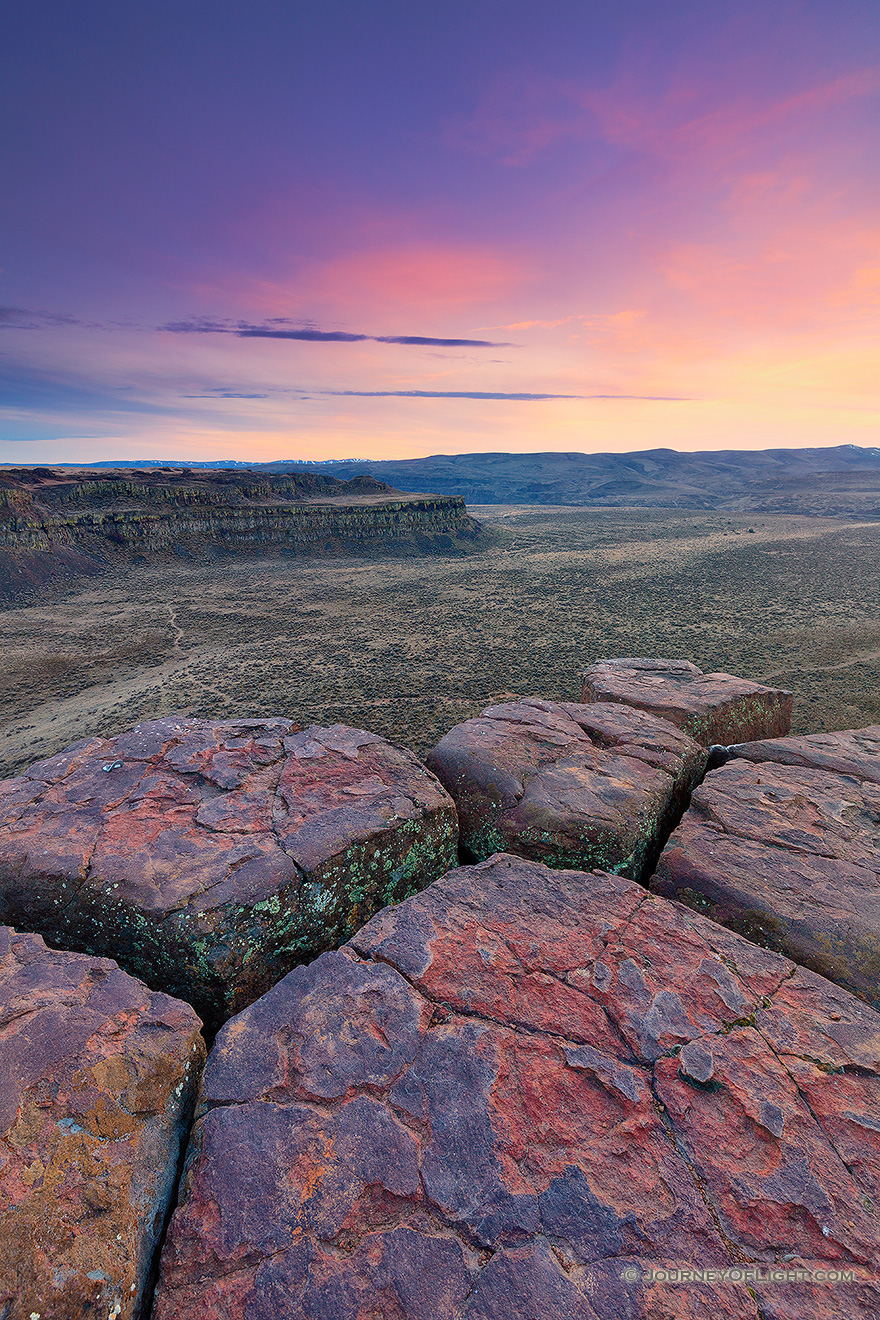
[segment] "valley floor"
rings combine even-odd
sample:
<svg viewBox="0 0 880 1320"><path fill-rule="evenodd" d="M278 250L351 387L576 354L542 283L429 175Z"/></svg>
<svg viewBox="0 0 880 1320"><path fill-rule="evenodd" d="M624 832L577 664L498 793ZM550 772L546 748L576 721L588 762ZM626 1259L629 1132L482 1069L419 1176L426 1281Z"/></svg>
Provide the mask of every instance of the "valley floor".
<svg viewBox="0 0 880 1320"><path fill-rule="evenodd" d="M784 515L495 505L471 507L470 512L502 533L499 545L464 558L240 560L209 566L180 562L116 571L67 593L7 609L0 614L0 772L9 774L92 733L112 734L159 714L286 715L304 725L339 721L366 727L424 754L448 728L506 693L578 699L581 670L597 658L626 655L685 656L707 671L723 670L793 688L795 733L880 723L880 522Z"/></svg>

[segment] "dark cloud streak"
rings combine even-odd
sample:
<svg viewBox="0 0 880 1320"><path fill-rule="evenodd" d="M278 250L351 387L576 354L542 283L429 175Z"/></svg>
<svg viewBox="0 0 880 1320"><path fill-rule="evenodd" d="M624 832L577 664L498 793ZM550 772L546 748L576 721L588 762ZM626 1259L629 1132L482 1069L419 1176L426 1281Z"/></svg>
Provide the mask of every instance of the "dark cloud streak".
<svg viewBox="0 0 880 1320"><path fill-rule="evenodd" d="M242 338L264 338L298 340L309 342L357 342L372 339L369 335L343 332L326 332L315 330L279 330L254 327L232 331L236 336Z"/></svg>
<svg viewBox="0 0 880 1320"><path fill-rule="evenodd" d="M68 326L78 326L90 329L115 329L150 330L178 334L225 334L240 338L262 338L322 343L337 343L372 342L403 346L455 348L460 347L507 347L516 345L476 339L407 335L375 336L362 333L320 330L310 326L295 327L285 318L273 318L261 324L204 318L168 322L157 327L144 326L133 322L89 323L67 315L3 305L0 309L0 328L23 330Z"/></svg>
<svg viewBox="0 0 880 1320"><path fill-rule="evenodd" d="M447 398L457 399L527 401L562 400L623 400L646 401L691 401L683 396L648 396L621 394L562 394L466 391L391 391L327 390L320 393L342 397L385 397L438 399Z"/></svg>
<svg viewBox="0 0 880 1320"><path fill-rule="evenodd" d="M375 342L393 344L418 346L455 347L473 346L486 347L513 346L496 342L471 339L451 339L417 336L384 336L382 337L373 337Z"/></svg>
<svg viewBox="0 0 880 1320"><path fill-rule="evenodd" d="M98 328L73 316L45 311L35 311L13 306L1 306L0 311L0 327L8 329L21 329L28 330L64 326L84 326L88 328Z"/></svg>
<svg viewBox="0 0 880 1320"><path fill-rule="evenodd" d="M405 346L428 347L500 347L514 346L507 343L463 338L446 338L412 335L380 336L340 331L323 331L312 327L282 328L286 318L275 318L260 325L246 323L203 319L167 323L157 329L173 333L225 333L240 338L260 338L290 340L309 342L337 342L346 343L367 341Z"/></svg>

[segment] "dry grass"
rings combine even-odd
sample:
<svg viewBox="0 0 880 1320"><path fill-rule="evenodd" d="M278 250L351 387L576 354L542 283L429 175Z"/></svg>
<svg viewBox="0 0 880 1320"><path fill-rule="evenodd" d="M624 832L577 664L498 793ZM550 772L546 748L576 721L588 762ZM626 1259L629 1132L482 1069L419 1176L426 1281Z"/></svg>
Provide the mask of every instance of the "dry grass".
<svg viewBox="0 0 880 1320"><path fill-rule="evenodd" d="M880 720L880 523L802 517L657 511L490 507L474 511L504 532L502 544L467 559L239 561L222 567L153 565L114 574L47 603L6 610L0 618L3 642L0 670L0 755L7 773L93 732L114 733L144 718L179 709L198 715L288 714L303 723L340 720L370 727L423 753L450 726L506 692L576 699L583 667L600 656L643 654L688 656L704 668L775 679L796 691L795 727L801 731L856 726Z"/></svg>

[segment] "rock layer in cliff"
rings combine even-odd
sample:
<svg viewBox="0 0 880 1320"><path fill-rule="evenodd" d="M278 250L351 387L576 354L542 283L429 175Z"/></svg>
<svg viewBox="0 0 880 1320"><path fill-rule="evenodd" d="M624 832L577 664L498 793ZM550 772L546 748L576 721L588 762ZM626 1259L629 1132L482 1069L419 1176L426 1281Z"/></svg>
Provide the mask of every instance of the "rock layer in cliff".
<svg viewBox="0 0 880 1320"><path fill-rule="evenodd" d="M149 990L111 961L48 949L40 937L0 926L0 1313L9 1320L33 1320L37 1316L74 1320L88 1315L137 1320L150 1285L153 1255L165 1223L204 1052L199 1020L188 1005Z"/></svg>
<svg viewBox="0 0 880 1320"><path fill-rule="evenodd" d="M841 984L877 1008L880 1003L880 728L754 743L734 750L738 758L711 772L694 793L691 806L662 853L650 888L656 892L674 898Z"/></svg>
<svg viewBox="0 0 880 1320"><path fill-rule="evenodd" d="M659 1317L869 1320L880 1308L878 1219L880 1015L829 982L618 876L560 871L507 855L451 873L416 897L378 914L347 946L295 971L221 1030L206 1069L182 1194L163 1253L155 1320L460 1320L655 1320ZM772 1269L850 1271L845 1284L767 1280ZM655 1273L682 1268L720 1272L682 1287Z"/></svg>
<svg viewBox="0 0 880 1320"><path fill-rule="evenodd" d="M452 728L425 760L457 802L462 846L470 860L480 860L504 850L562 868L605 867L641 880L687 802L687 796L706 766L706 752L694 740L666 721L646 712L611 703L583 705L530 698L488 708L480 716Z"/></svg>
<svg viewBox="0 0 880 1320"><path fill-rule="evenodd" d="M654 713L681 728L705 746L783 736L790 729L792 693L723 673L705 674L689 661L649 658L621 658L597 661L583 675L582 702L617 702Z"/></svg>
<svg viewBox="0 0 880 1320"><path fill-rule="evenodd" d="M98 572L109 564L180 558L208 561L224 555L296 555L464 553L492 543L492 535L467 513L463 499L399 492L365 475L346 481L312 473L283 475L249 472L172 470L59 471L52 469L0 469L0 596L14 597L59 579Z"/></svg>
<svg viewBox="0 0 880 1320"><path fill-rule="evenodd" d="M367 732L340 725L299 730L287 719L221 721L168 718L145 723L115 738L87 740L0 784L0 920L42 932L55 944L113 957L153 986L188 999L212 1025L261 995L298 962L346 938L378 908L428 884L456 864L457 828L454 804L434 776L411 753Z"/></svg>

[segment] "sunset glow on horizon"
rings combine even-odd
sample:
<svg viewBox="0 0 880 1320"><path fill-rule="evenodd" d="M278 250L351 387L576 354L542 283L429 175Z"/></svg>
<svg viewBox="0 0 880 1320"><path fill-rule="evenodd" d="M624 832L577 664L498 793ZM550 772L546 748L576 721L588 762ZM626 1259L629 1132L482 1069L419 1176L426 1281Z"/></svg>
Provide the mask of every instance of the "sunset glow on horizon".
<svg viewBox="0 0 880 1320"><path fill-rule="evenodd" d="M437 9L396 0L315 5L259 3L33 3L8 16L3 75L6 143L0 325L3 349L0 463L141 459L400 458L473 451L739 449L878 443L880 291L880 23L871 0L784 0L777 4L628 0L611 8L576 0L451 2Z"/></svg>

